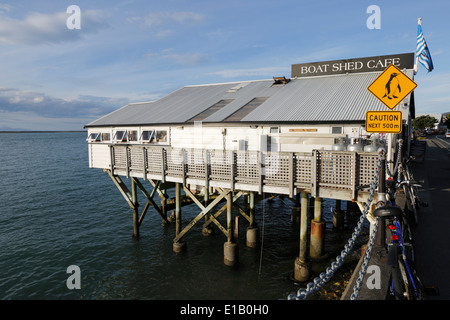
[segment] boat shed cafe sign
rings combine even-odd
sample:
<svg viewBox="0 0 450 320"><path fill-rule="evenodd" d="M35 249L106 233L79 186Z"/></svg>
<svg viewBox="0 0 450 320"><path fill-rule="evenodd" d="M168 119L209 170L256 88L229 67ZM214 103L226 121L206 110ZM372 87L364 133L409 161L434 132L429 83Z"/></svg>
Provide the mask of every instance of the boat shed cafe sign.
<svg viewBox="0 0 450 320"><path fill-rule="evenodd" d="M414 53L407 53L403 54L380 56L329 61L299 64L292 64L291 78L339 74L369 72L378 71L382 71L387 67L392 64L399 68L400 70L405 69L413 69L414 65Z"/></svg>

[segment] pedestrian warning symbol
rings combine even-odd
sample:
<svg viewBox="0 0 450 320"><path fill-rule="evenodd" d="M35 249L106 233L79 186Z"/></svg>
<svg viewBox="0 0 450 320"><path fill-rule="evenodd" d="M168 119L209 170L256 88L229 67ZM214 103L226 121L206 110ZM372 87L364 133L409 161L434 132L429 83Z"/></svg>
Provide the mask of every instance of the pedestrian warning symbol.
<svg viewBox="0 0 450 320"><path fill-rule="evenodd" d="M390 109L392 110L416 88L417 84L399 69L395 65L391 64L366 88L376 97Z"/></svg>

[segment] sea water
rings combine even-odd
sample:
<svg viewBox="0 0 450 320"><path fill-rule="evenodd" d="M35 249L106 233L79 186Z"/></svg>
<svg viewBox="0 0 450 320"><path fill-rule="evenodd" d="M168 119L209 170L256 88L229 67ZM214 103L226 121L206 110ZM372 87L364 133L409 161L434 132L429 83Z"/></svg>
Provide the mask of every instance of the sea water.
<svg viewBox="0 0 450 320"><path fill-rule="evenodd" d="M161 218L151 207L141 226L139 239L133 238L132 211L108 175L101 170L88 168L88 148L85 132L51 132L46 133L0 133L0 299L162 299L285 299L289 294L297 291L299 287L292 279L295 259L299 252L299 228L291 224L291 201L286 198L265 199L256 205L256 219L260 232L260 246L248 249L245 245L245 230L248 224L242 216L239 221L239 265L233 269L223 264L223 244L227 238L213 225L215 233L203 237L200 222L183 237L188 247L185 252L175 254L172 249L175 225L163 226ZM325 200L323 212L327 227L325 249L331 256L340 252L353 227L349 225L344 231L333 230L330 206L334 206L334 200ZM183 207L183 227L201 211L194 205ZM68 267L78 265L80 288L70 289L67 283L72 274ZM151 190L151 185L145 181L145 185ZM124 182L129 184L129 179L123 177Z"/></svg>

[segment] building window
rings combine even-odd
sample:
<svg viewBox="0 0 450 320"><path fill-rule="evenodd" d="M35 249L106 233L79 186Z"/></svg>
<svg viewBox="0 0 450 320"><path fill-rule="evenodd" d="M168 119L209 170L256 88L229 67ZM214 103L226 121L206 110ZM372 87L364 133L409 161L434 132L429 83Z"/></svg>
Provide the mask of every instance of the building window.
<svg viewBox="0 0 450 320"><path fill-rule="evenodd" d="M130 130L128 134L128 142L136 142L137 140L137 131L135 130Z"/></svg>
<svg viewBox="0 0 450 320"><path fill-rule="evenodd" d="M342 134L342 127L332 127L332 134Z"/></svg>
<svg viewBox="0 0 450 320"><path fill-rule="evenodd" d="M270 133L279 133L279 128L277 127L270 127Z"/></svg>
<svg viewBox="0 0 450 320"><path fill-rule="evenodd" d="M87 139L88 142L98 142L102 141L100 139L100 133L96 132L97 133L90 133Z"/></svg>
<svg viewBox="0 0 450 320"><path fill-rule="evenodd" d="M168 142L168 130L143 130L140 138L141 142L145 143L154 144L167 144Z"/></svg>
<svg viewBox="0 0 450 320"><path fill-rule="evenodd" d="M110 135L110 133L102 133L101 136L102 141L107 142L105 141L109 141L111 140Z"/></svg>
<svg viewBox="0 0 450 320"><path fill-rule="evenodd" d="M106 142L110 141L110 133L106 133L104 132L102 133L96 132L94 133L90 133L87 139L87 141L92 142Z"/></svg>
<svg viewBox="0 0 450 320"><path fill-rule="evenodd" d="M126 132L128 131L124 130L119 130L118 132L117 130L114 136L114 141L117 142L127 142L127 137Z"/></svg>
<svg viewBox="0 0 450 320"><path fill-rule="evenodd" d="M154 140L154 136L153 138L154 131L152 130L144 130L142 133L141 137L141 141L147 143L152 143Z"/></svg>
<svg viewBox="0 0 450 320"><path fill-rule="evenodd" d="M156 142L159 143L167 143L167 130L160 130L156 131Z"/></svg>

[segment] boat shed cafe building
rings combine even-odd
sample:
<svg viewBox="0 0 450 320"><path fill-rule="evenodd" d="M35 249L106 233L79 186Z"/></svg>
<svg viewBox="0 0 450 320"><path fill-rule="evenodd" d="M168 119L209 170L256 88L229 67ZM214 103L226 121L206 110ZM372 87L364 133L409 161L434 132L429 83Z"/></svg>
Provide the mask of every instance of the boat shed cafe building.
<svg viewBox="0 0 450 320"><path fill-rule="evenodd" d="M168 222L168 211L175 209L176 236L174 240L174 252L182 251L184 235L202 218L206 218L202 231L212 222L228 237L224 247L224 261L231 264L235 263L236 244L233 240L232 207L241 196L248 196L248 211L238 211L250 223L247 232L247 246L254 246L256 237L255 202L266 194L287 195L296 202L295 209L301 209L301 219L307 219L308 193L314 200L314 230L322 230L321 211L322 198L335 199L339 209L341 199L361 207L370 198L368 186L377 179L378 147L386 147L388 160L392 160L397 134L369 133L365 131L366 111L388 111L386 106L366 89L388 65L394 65L412 79L413 73L414 53L292 65L291 77L274 77L274 79L186 86L153 102L131 103L86 125L88 132L89 167L102 169L107 172L133 211L134 236L139 236L139 227L150 205ZM414 116L414 100L412 92L394 110L402 112L404 134ZM200 213L182 230L181 207L188 204L182 196L181 191L199 207ZM297 261L305 261L306 243L306 227L300 229L300 255L296 262L295 277L298 281L303 265ZM318 232L311 236L311 248L318 248L310 256L321 256L323 233ZM137 188L141 189L148 200L139 218ZM226 210L226 228L215 218ZM147 180L153 185L153 191L147 191L139 179ZM126 186L119 176L131 177L131 192ZM226 205L212 215L211 211L226 197ZM171 199L165 191L175 186L175 197ZM161 207L152 198L157 192L161 198Z"/></svg>
<svg viewBox="0 0 450 320"><path fill-rule="evenodd" d="M110 145L134 145L220 150L287 152L311 152L315 150L346 150L353 151L376 150L375 145L391 145L397 135L369 134L365 131L366 111L389 111L386 107L366 89L386 67L392 63L412 79L413 73L414 53L402 54L299 64L293 64L291 77L274 77L274 79L186 86L158 100L150 102L131 103L86 125L88 132L89 154L89 166L97 168L111 168ZM404 129L409 129L408 125L414 116L414 100L412 92L394 109L402 111Z"/></svg>
<svg viewBox="0 0 450 320"><path fill-rule="evenodd" d="M339 203L347 200L347 209L358 205L362 212L365 204L369 204L368 218L374 208L369 185L378 179L378 146L386 147L388 160L392 160L397 134L369 133L365 131L366 111L386 111L387 107L367 89L386 67L394 65L412 80L413 74L414 53L292 65L291 78L278 77L264 80L186 86L156 101L129 104L86 125L88 133L89 167L103 169L111 178L133 211L133 237L139 237L140 227L149 207L153 206L165 223L175 222L174 252L184 251L186 235L198 222L203 221L202 234L211 234L211 225L216 225L228 240L224 244L224 263L230 267L238 263L238 220L233 224L233 211L247 220L246 245L253 248L257 246L258 232L255 204L267 195L287 195L296 202L292 210L292 222L300 223L299 254L294 263L294 279L305 282L310 276L306 244L310 242L309 255L313 259L323 257L325 223L322 219L322 199L336 199L336 222L344 215ZM402 112L403 132L408 129L414 113L414 100L412 92L394 109ZM199 213L188 223L183 223L181 207L191 204L197 204ZM314 218L311 222L310 240L307 239L308 211L308 194L314 201ZM148 200L140 214L137 188ZM247 206L245 210L236 201L246 196ZM147 180L154 188L150 192L139 180ZM121 176L131 178L131 190L126 186ZM152 198L158 193L161 199L159 207ZM174 195L171 199L167 191L174 187ZM217 219L226 211L226 221ZM172 217L167 215L173 208Z"/></svg>

